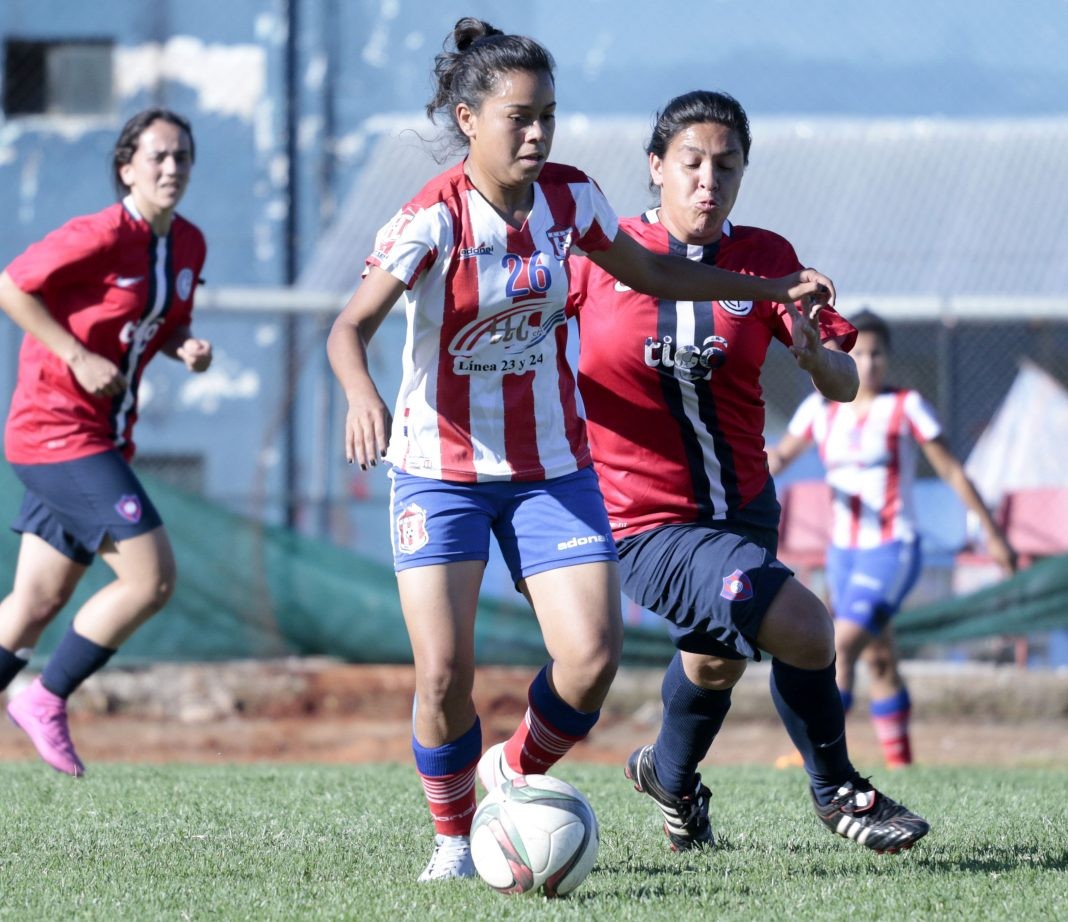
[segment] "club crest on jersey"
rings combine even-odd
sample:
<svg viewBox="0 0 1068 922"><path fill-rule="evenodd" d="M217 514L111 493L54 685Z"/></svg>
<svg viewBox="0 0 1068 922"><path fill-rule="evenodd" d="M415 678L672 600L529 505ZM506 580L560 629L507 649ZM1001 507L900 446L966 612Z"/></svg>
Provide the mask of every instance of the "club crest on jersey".
<svg viewBox="0 0 1068 922"><path fill-rule="evenodd" d="M563 260L567 258L571 245L572 229L569 227L561 229L554 229L547 231L546 235L553 249L553 253L556 259Z"/></svg>
<svg viewBox="0 0 1068 922"><path fill-rule="evenodd" d="M753 307L753 301L720 300L718 303L722 309L735 316L744 316L749 314Z"/></svg>
<svg viewBox="0 0 1068 922"><path fill-rule="evenodd" d="M746 601L753 598L753 589L748 575L739 569L735 569L730 575L722 578L721 597L730 601Z"/></svg>
<svg viewBox="0 0 1068 922"><path fill-rule="evenodd" d="M178 295L181 300L188 300L193 290L193 271L189 268L183 268L178 274L176 278L176 290Z"/></svg>
<svg viewBox="0 0 1068 922"><path fill-rule="evenodd" d="M122 495L115 505L115 510L126 520L131 523L135 524L140 521L142 514L142 505L140 499L137 495Z"/></svg>
<svg viewBox="0 0 1068 922"><path fill-rule="evenodd" d="M399 551L410 555L425 546L429 542L429 537L426 524L427 520L426 510L413 503L406 506L397 517L396 522Z"/></svg>

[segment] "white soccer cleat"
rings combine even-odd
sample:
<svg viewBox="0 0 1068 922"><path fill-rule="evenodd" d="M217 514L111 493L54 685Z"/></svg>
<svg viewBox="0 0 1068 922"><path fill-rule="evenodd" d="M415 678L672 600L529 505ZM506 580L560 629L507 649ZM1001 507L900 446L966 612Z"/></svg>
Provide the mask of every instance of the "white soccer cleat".
<svg viewBox="0 0 1068 922"><path fill-rule="evenodd" d="M520 774L508 766L504 753L505 744L503 742L494 745L487 749L480 758L477 768L478 777L487 793L493 791L506 781L516 778Z"/></svg>
<svg viewBox="0 0 1068 922"><path fill-rule="evenodd" d="M477 873L472 859L469 836L449 836L438 834L435 837L434 851L427 866L417 879L421 883L440 880L459 879L474 877Z"/></svg>

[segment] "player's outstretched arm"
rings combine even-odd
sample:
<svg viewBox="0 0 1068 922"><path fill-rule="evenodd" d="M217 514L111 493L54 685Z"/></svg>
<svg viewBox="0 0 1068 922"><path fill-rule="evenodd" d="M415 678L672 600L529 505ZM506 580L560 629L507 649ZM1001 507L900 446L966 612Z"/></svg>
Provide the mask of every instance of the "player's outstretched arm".
<svg viewBox="0 0 1068 922"><path fill-rule="evenodd" d="M986 540L987 551L992 559L1008 572L1014 572L1017 568L1017 556L957 458L950 450L940 436L926 442L922 446L925 455L938 476L954 490L968 509L976 515L983 529Z"/></svg>
<svg viewBox="0 0 1068 922"><path fill-rule="evenodd" d="M366 346L404 289L404 284L382 269L372 267L365 278L335 320L327 340L327 353L333 370L344 391L348 404L345 439L345 454L349 463L358 463L362 469L376 465L378 458L385 456L392 422L390 413L379 393L370 373L367 359Z"/></svg>
<svg viewBox="0 0 1068 922"><path fill-rule="evenodd" d="M768 448L766 452L769 470L772 475L776 475L787 467L809 447L811 440L787 432L776 446Z"/></svg>
<svg viewBox="0 0 1068 922"><path fill-rule="evenodd" d="M782 278L770 279L737 273L693 261L682 257L653 253L621 230L616 236L610 249L588 253L592 262L632 288L643 293L676 300L739 300L792 302L811 295L818 303L833 305L835 294L833 282L816 270L805 269Z"/></svg>

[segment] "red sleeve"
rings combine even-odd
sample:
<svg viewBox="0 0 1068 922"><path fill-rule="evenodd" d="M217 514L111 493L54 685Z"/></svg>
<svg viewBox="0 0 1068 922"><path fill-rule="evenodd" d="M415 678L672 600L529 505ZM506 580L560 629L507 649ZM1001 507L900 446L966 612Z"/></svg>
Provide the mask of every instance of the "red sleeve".
<svg viewBox="0 0 1068 922"><path fill-rule="evenodd" d="M578 316L587 298L587 288L591 265L586 257L573 256L567 262L570 272L568 301L567 302L567 317Z"/></svg>
<svg viewBox="0 0 1068 922"><path fill-rule="evenodd" d="M46 287L65 286L90 281L99 281L98 261L101 254L107 252L117 241L116 226L111 222L103 223L97 214L73 219L30 246L7 266L7 272L18 287L27 293L40 294Z"/></svg>
<svg viewBox="0 0 1068 922"><path fill-rule="evenodd" d="M825 343L830 340L836 340L840 348L846 352L850 352L854 345L858 335L856 328L832 308L826 308L820 312L819 323L821 342Z"/></svg>

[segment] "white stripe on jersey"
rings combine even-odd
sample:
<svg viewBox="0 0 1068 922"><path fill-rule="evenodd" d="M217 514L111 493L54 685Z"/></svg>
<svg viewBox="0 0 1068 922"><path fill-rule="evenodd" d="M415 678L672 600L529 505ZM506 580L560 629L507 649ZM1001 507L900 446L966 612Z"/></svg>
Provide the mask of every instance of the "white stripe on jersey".
<svg viewBox="0 0 1068 922"><path fill-rule="evenodd" d="M726 517L727 502L720 462L715 450L715 439L700 415L700 405L697 388L683 385L680 389L683 413L690 422L702 455L702 466L708 478L709 498L716 512L715 518ZM697 342L695 305L693 301L677 301L676 307L675 344ZM704 255L704 246L688 244L686 257L699 262Z"/></svg>
<svg viewBox="0 0 1068 922"><path fill-rule="evenodd" d="M116 446L121 448L126 442L124 435L129 415L135 404L135 392L134 387L141 358L149 342L158 330L156 324L167 304L168 285L167 274L169 236L156 237L153 272L155 279L155 299L149 311L137 324L133 331L124 371L128 383L115 418Z"/></svg>

